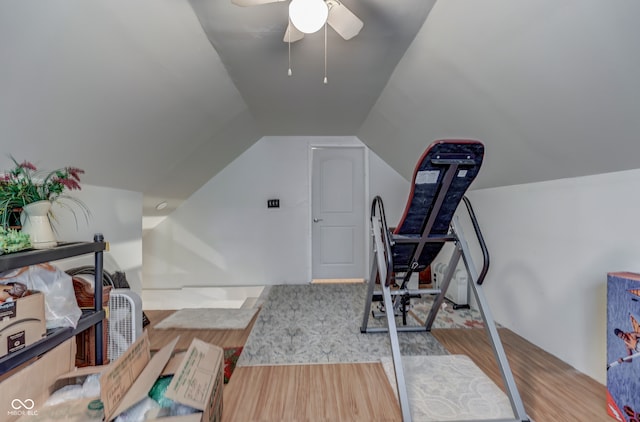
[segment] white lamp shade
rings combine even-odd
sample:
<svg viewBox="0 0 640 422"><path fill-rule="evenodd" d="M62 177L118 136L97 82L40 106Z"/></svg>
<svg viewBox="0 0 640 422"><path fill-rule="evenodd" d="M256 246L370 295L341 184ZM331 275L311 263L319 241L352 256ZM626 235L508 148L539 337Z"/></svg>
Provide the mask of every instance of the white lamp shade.
<svg viewBox="0 0 640 422"><path fill-rule="evenodd" d="M292 0L289 6L289 16L292 24L301 32L309 34L316 32L321 29L327 20L328 14L328 7L324 0Z"/></svg>

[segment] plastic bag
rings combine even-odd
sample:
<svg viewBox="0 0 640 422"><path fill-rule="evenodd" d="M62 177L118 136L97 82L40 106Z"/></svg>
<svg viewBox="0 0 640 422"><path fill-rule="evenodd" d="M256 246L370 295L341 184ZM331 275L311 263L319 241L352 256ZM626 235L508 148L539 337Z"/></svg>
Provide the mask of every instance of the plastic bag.
<svg viewBox="0 0 640 422"><path fill-rule="evenodd" d="M100 374L92 374L87 377L82 384L77 384L67 385L62 387L51 394L44 404L45 407L52 406L69 401L83 398L100 397Z"/></svg>
<svg viewBox="0 0 640 422"><path fill-rule="evenodd" d="M41 291L44 294L46 327L47 329L63 327L71 327L75 328L82 313L77 303L74 290L71 276L53 265L45 263L8 271L0 275L0 283L7 284L7 283L16 282L24 284L31 290Z"/></svg>
<svg viewBox="0 0 640 422"><path fill-rule="evenodd" d="M154 400L149 397L145 397L145 398L122 413L115 419L115 422L137 422L144 421L146 417L150 412L156 411L161 407Z"/></svg>

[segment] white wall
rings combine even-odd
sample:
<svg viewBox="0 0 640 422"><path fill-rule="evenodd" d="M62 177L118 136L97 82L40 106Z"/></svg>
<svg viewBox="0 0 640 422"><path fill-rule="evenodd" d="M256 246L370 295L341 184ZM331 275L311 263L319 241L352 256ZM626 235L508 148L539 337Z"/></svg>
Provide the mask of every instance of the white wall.
<svg viewBox="0 0 640 422"><path fill-rule="evenodd" d="M133 291L141 293L142 278L142 193L110 188L83 185L81 191L72 192L73 196L79 199L87 205L91 215L88 222L84 218L82 212L76 211L77 225L72 212L57 205L52 209L58 222L54 224L58 241L93 241L94 233L102 233L105 241L109 242L109 251L104 253L104 269L110 272L117 270L125 272L127 279ZM58 266L64 270L81 266L94 264L93 256L89 255L57 262Z"/></svg>
<svg viewBox="0 0 640 422"><path fill-rule="evenodd" d="M606 383L606 284L608 272L619 271L640 272L640 233L639 220L640 198L637 192L640 181L640 170L473 191L469 193L491 254L491 264L485 286L495 320L600 382Z"/></svg>
<svg viewBox="0 0 640 422"><path fill-rule="evenodd" d="M363 145L356 137L265 137L260 140L194 194L178 209L144 236L144 288L177 288L183 286L216 286L308 283L310 271L309 151L310 145ZM369 189L371 193L389 196L389 218L400 218L396 203L401 202L403 208L409 183L376 156L369 152ZM273 198L280 199L280 209L267 209L266 200Z"/></svg>
<svg viewBox="0 0 640 422"><path fill-rule="evenodd" d="M404 211L410 191L410 183L372 151L368 149L369 165L369 205L367 205L367 215L369 215L371 202L376 195L382 198L385 209L385 213L389 227L396 226L400 220Z"/></svg>

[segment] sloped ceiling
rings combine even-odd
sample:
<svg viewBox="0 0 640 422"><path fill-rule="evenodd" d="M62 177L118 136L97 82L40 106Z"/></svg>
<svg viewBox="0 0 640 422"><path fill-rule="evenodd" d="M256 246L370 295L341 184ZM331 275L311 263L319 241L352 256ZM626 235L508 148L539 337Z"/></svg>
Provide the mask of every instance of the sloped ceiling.
<svg viewBox="0 0 640 422"><path fill-rule="evenodd" d="M86 170L83 181L89 184L144 192L145 214L153 214L155 204L163 200L169 201L167 213L260 138L253 116L204 33L188 2L168 0L95 0L48 0L0 1L0 93L0 138L3 153L13 155L19 160L27 159L46 168L73 165ZM2 168L8 168L10 161L0 156Z"/></svg>
<svg viewBox="0 0 640 422"><path fill-rule="evenodd" d="M640 168L640 47L639 2L583 0L560 1L448 0L437 2L424 26L396 69L387 86L357 135L406 178L410 177L414 164L412 158L421 153L431 140L448 137L468 137L480 139L487 145L486 160L473 188L494 187Z"/></svg>
<svg viewBox="0 0 640 422"><path fill-rule="evenodd" d="M3 152L50 167L73 165L86 169L86 183L144 192L145 214L153 216L155 203L168 199L167 213L264 135L356 135L408 179L417 156L434 138L471 137L485 141L488 155L475 187L489 187L638 168L640 122L640 49L639 2L588 0L480 0L393 0L345 0L345 4L364 20L365 27L357 37L347 42L328 29L328 85L323 85L324 34L314 34L291 46L293 76L287 78L288 48L281 38L286 26L286 2L241 9L226 0L73 0L0 0L0 143ZM10 162L0 157L2 169Z"/></svg>
<svg viewBox="0 0 640 422"><path fill-rule="evenodd" d="M289 49L283 38L288 22L288 1L279 2L249 7L239 7L226 0L190 0L206 33L256 120L263 135L354 135L360 127L388 80L396 65L422 26L436 0L340 0L364 22L364 27L356 37L345 42L331 27L327 29L327 70L328 84L323 84L324 68L324 30L308 35L301 40L291 44L291 77L287 73L289 62Z"/></svg>

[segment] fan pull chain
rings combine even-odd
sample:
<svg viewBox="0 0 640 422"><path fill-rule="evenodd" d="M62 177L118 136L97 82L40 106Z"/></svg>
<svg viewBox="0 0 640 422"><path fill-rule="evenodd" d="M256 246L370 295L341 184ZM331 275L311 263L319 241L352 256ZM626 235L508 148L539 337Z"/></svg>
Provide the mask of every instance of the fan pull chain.
<svg viewBox="0 0 640 422"><path fill-rule="evenodd" d="M288 72L288 76L292 76L291 61L291 31L292 23L291 25L291 20L289 17L288 37L288 65L289 63Z"/></svg>
<svg viewBox="0 0 640 422"><path fill-rule="evenodd" d="M324 74L324 78L323 82L324 84L328 84L327 73L327 22L325 22L324 27Z"/></svg>

